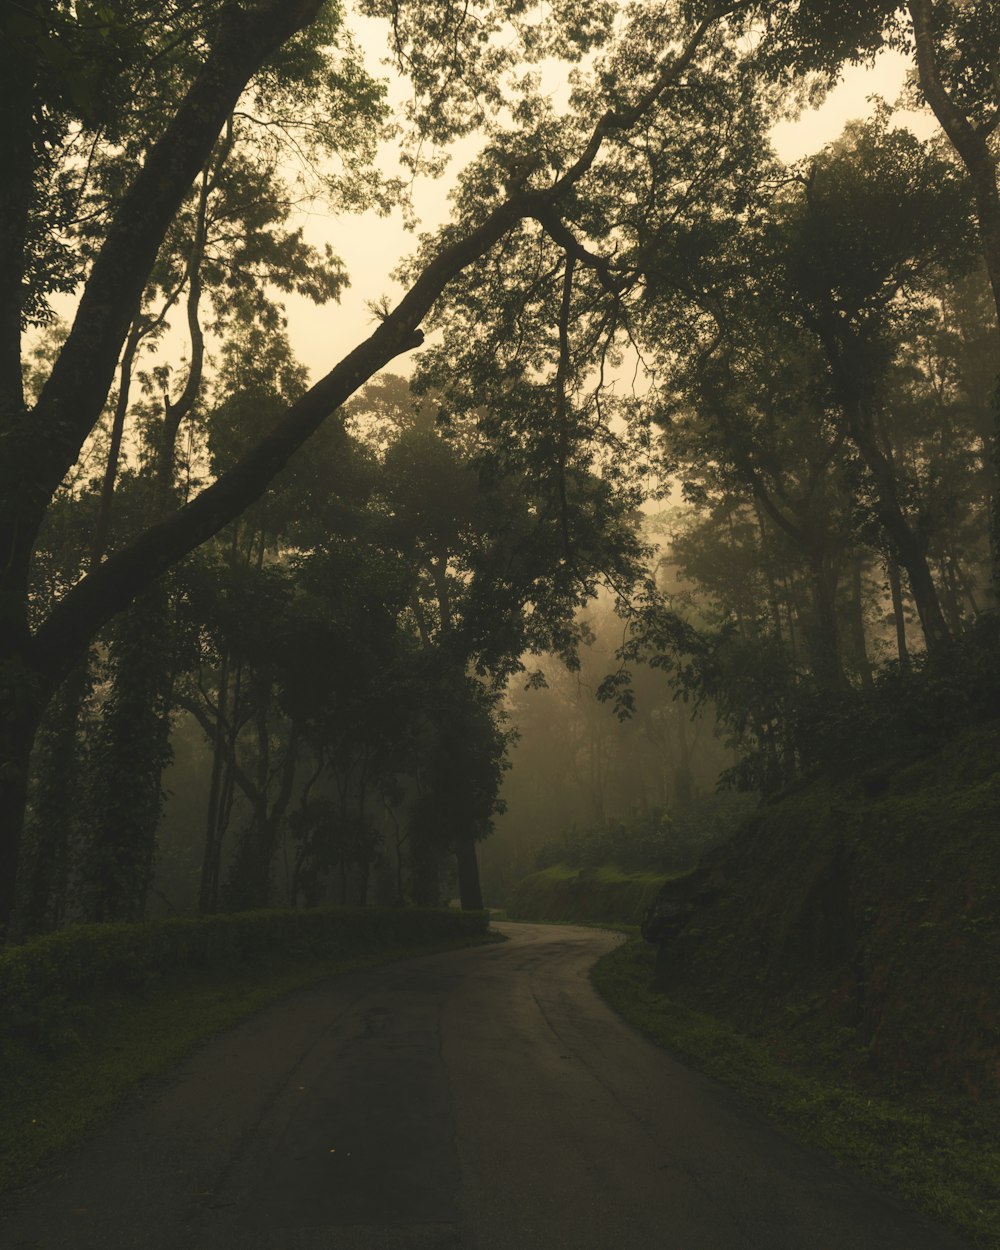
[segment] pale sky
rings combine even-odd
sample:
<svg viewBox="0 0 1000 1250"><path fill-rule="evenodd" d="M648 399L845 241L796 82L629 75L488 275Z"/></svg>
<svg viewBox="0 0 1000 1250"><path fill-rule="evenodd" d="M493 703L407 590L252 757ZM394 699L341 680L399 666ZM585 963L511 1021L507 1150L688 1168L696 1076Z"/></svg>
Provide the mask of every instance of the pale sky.
<svg viewBox="0 0 1000 1250"><path fill-rule="evenodd" d="M403 290L388 277L401 259L414 248L415 237L404 229L398 212L386 220L373 214L335 219L316 213L307 218L306 235L313 243L329 242L344 260L352 281L340 304L319 308L298 297L288 299L290 341L298 358L306 364L313 378L321 376L370 332L374 322L365 304L387 294L394 303ZM871 115L870 95L879 94L892 103L902 87L909 60L899 53L885 52L879 57L874 68L846 67L840 83L827 97L821 107L806 114L799 121L778 123L770 134L780 158L791 161L810 154L837 137L847 121ZM416 204L422 230L430 230L448 217L448 173L435 184L425 179L416 189ZM924 138L934 129L930 116L909 113L899 118ZM407 358L400 357L390 368L397 372L409 373ZM455 156L448 171L462 168L460 158ZM474 143L468 143L465 150L475 151Z"/></svg>

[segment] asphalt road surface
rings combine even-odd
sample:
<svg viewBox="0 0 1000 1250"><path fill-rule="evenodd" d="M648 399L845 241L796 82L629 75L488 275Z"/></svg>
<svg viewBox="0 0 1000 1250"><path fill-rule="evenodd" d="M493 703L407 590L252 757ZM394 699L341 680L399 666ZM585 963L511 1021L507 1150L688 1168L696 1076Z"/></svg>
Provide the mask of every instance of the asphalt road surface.
<svg viewBox="0 0 1000 1250"><path fill-rule="evenodd" d="M537 1250L969 1250L962 1242L769 1127L728 1090L693 1072L634 1033L594 994L586 970L619 939L597 930L536 925L499 925L511 940L345 975L290 996L201 1048L171 1078L148 1087L115 1121L65 1158L60 1171L0 1220L2 1250Z"/></svg>

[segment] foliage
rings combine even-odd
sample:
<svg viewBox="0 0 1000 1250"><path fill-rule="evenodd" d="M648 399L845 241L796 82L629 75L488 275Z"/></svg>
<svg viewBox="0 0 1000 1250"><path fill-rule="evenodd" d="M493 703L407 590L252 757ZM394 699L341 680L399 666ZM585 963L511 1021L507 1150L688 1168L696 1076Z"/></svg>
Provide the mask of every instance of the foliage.
<svg viewBox="0 0 1000 1250"><path fill-rule="evenodd" d="M516 920L569 923L637 925L669 876L655 873L629 873L610 867L572 869L562 864L556 864L520 879L505 899L506 914Z"/></svg>
<svg viewBox="0 0 1000 1250"><path fill-rule="evenodd" d="M636 813L626 820L611 821L584 829L573 828L539 849L535 862L539 870L560 863L575 868L597 868L610 865L629 872L683 871L694 867L701 855L730 836L754 805L754 796L722 793L694 799L681 811L674 814L658 808Z"/></svg>
<svg viewBox="0 0 1000 1250"><path fill-rule="evenodd" d="M662 981L710 1011L739 1012L766 1033L775 1028L785 1034L789 1011L796 1013L795 1033L802 1057L821 1059L826 1045L839 1049L857 1084L904 1091L945 1090L970 1100L993 1099L997 1083L994 1037L998 1008L991 969L1000 936L992 901L1000 878L994 816L1000 776L996 766L997 724L995 720L918 759L892 765L876 760L838 780L817 779L758 809L735 838L705 859L676 900L692 904L677 937L663 944Z"/></svg>
<svg viewBox="0 0 1000 1250"><path fill-rule="evenodd" d="M602 691L634 709L628 664L644 657L667 670L683 697L716 709L749 784L771 792L838 747L859 687L888 687L879 670L893 625L900 666L913 676L910 597L929 650L940 654L980 609L992 475L971 342L983 343L981 307L966 343L955 332L975 254L968 180L944 149L891 126L885 105L807 162L786 170L768 148L767 125L848 60L909 39L897 9L795 5L526 6L518 0L410 4L367 0L360 11L383 22L396 70L413 90L395 126L337 2L264 0L236 20L228 5L76 6L59 2L3 16L12 122L1 210L8 321L46 322L49 297L82 283L80 313L64 338L54 325L29 364L25 400L13 340L0 386L5 457L0 462L0 667L10 702L33 693L3 738L0 900L10 909L29 746L46 700L111 619L199 544L221 541L180 578L180 675L164 628L115 629L96 699L107 715L94 752L91 878L104 877L92 915L140 914L146 896L174 701L198 720L213 750L200 905L216 907L227 836L232 903L265 902L278 848L292 830L288 891L321 889L333 870L363 898L390 821L400 848L470 848L492 822L506 749L498 693L543 650L580 672L586 604L608 590L633 629ZM453 218L399 270L410 291L353 353L311 386L286 340L282 298L336 299L349 275L331 248L311 248L292 211L320 195L338 212L405 201L403 184L376 172L380 139L397 138L409 174L441 170L441 145L479 126L484 143L455 185ZM970 117L982 110L992 18L941 1L932 14L944 85ZM697 589L654 587L636 511L678 472L693 510L657 573ZM412 394L396 379L341 419L328 419L376 370L422 341L422 323L433 329ZM553 55L569 73L569 105L558 113L542 82ZM169 318L184 310L188 359L160 359ZM692 788L691 745L679 728L676 796ZM647 745L664 743L668 729L649 712L641 722ZM912 36L920 44L929 4L912 0ZM590 749L598 821L602 750ZM311 435L316 457L294 456Z"/></svg>
<svg viewBox="0 0 1000 1250"><path fill-rule="evenodd" d="M80 797L87 838L81 867L84 916L91 921L137 921L143 919L154 869L157 831L163 808L162 773L170 759L171 692L175 663L169 589L161 583L138 600L115 622L106 662L110 685L101 704L100 725L91 742L87 780L89 792Z"/></svg>
<svg viewBox="0 0 1000 1250"><path fill-rule="evenodd" d="M795 1034L798 1013L790 1013L784 1024L762 1039L752 1020L691 1005L680 991L663 992L652 984L656 955L640 938L624 944L599 960L590 975L601 996L639 1032L716 1080L729 1085L770 1120L799 1139L816 1146L884 1187L888 1186L932 1217L991 1247L999 1243L1000 1223L993 1181L1000 1157L1000 1129L994 1109L985 1106L972 1113L966 1104L947 1097L908 1097L897 1092L858 1089L850 1080L851 1051L827 1047L821 1065L813 1058L803 1062Z"/></svg>
<svg viewBox="0 0 1000 1250"><path fill-rule="evenodd" d="M872 688L847 692L838 698L806 698L800 701L793 718L792 731L804 768L821 768L837 776L852 775L871 766L873 760L886 767L938 751L970 729L991 722L1000 703L1000 616L995 613L984 614L940 654L919 653L908 664L890 663L878 671Z"/></svg>
<svg viewBox="0 0 1000 1250"><path fill-rule="evenodd" d="M181 968L235 968L244 963L257 968L274 958L325 959L383 946L426 943L485 932L488 919L485 913L375 908L331 908L239 912L200 918L179 918L140 924L107 924L75 926L0 953L0 1001L3 1005L3 1028L0 1043L13 1037L25 1038L33 1045L56 1047L75 1011L93 995L107 993L134 994Z"/></svg>

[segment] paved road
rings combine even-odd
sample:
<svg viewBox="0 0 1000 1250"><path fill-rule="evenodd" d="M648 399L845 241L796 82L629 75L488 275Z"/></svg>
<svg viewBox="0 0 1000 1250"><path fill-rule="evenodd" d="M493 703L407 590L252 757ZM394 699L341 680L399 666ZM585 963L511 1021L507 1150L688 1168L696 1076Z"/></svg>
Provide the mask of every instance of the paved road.
<svg viewBox="0 0 1000 1250"><path fill-rule="evenodd" d="M0 1245L6 1250L757 1250L969 1250L957 1240L769 1128L727 1090L692 1072L633 1033L594 995L587 968L618 939L613 935L583 928L500 925L510 941L346 975L285 999L204 1047L65 1160L61 1176L37 1189L19 1210L0 1220Z"/></svg>

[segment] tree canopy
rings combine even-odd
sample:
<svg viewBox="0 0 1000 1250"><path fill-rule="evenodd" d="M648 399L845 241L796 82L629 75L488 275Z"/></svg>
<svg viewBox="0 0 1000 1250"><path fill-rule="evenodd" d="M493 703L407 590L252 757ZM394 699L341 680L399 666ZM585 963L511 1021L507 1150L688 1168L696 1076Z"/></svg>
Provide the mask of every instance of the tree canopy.
<svg viewBox="0 0 1000 1250"><path fill-rule="evenodd" d="M902 665L916 648L905 618L911 601L928 658L948 655L986 603L997 558L1000 429L987 392L1000 364L1000 193L997 186L997 6L916 0L906 5L665 1L645 5L365 0L358 12L381 26L403 106L366 65L348 10L331 0L98 5L67 0L24 0L0 17L4 184L0 188L0 925L13 914L28 792L34 885L19 887L35 925L59 914L73 873L94 917L142 913L148 891L174 720L182 708L213 744L201 906L268 900L280 838L299 831L289 890L309 893L325 871L366 884L386 812L394 812L399 841L457 854L464 898L478 897L473 848L497 812L505 746L501 692L542 651L579 666L585 604L609 590L625 622L619 667L603 688L628 703L630 661L652 657L765 753L770 776L785 778L806 758L792 728L803 690L838 698L874 685L884 615ZM374 329L317 381L308 379L287 339L283 297L335 300L350 277L350 248L307 244L295 205L320 197L335 216L406 205L409 178L439 175L451 141L476 134L480 151L454 181L452 216L401 264L404 296L378 308ZM913 55L911 94L939 119L942 136L922 143L881 106L807 161L785 169L767 142L770 123L885 46ZM656 575L640 509L680 476L690 506ZM46 804L46 773L72 757L91 778L89 816ZM390 380L352 400L390 361L421 346L412 386ZM238 790L248 812L225 886L219 856ZM664 561L705 588L695 608L663 584ZM135 791L113 811L110 778L127 774ZM396 145L403 176L381 172L383 144ZM545 82L554 71L569 89L558 107ZM259 615L257 638L234 604ZM54 316L72 295L71 324Z"/></svg>

